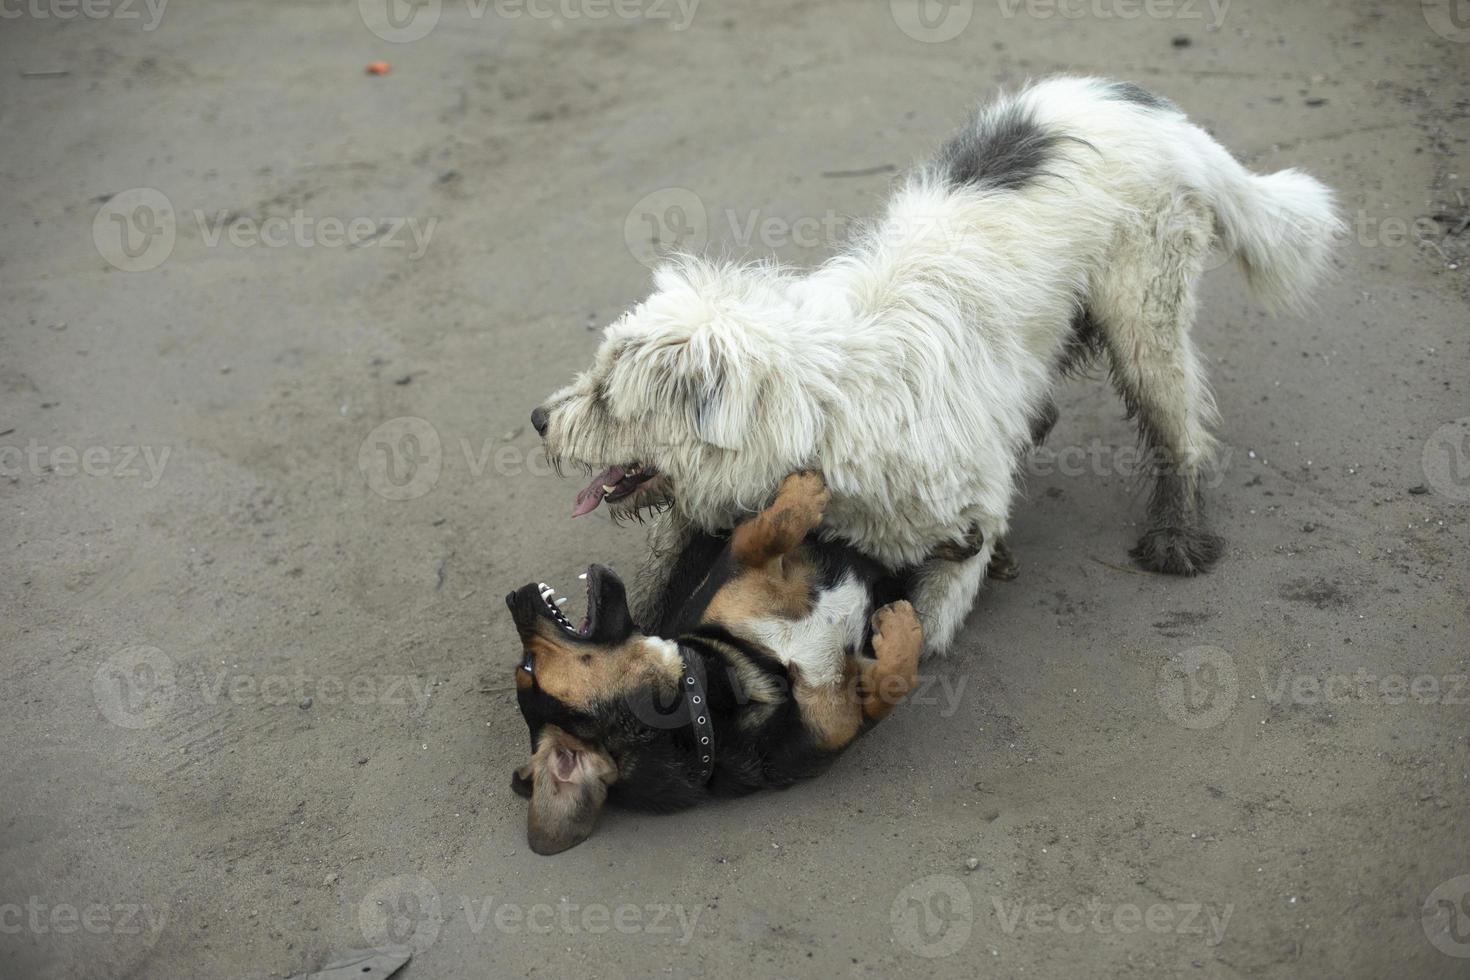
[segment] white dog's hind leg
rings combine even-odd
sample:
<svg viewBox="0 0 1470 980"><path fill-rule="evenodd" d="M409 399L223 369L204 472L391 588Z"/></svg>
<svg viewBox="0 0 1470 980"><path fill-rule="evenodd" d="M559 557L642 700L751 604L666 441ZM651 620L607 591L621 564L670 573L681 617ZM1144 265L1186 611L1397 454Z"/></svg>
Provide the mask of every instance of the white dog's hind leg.
<svg viewBox="0 0 1470 980"><path fill-rule="evenodd" d="M938 560L928 562L918 573L914 587L909 597L918 614L923 628L925 656L946 653L967 616L982 584L991 556L991 545L988 540L978 554L964 561L956 562Z"/></svg>
<svg viewBox="0 0 1470 980"><path fill-rule="evenodd" d="M1149 527L1130 554L1145 567L1172 574L1192 575L1206 570L1223 551L1223 541L1205 528L1200 480L1202 469L1213 460L1214 441L1207 427L1216 417L1215 405L1189 333L1195 314L1195 284L1209 251L1213 233L1212 216L1200 201L1185 194L1165 199L1119 235L1107 267L1086 303L1109 357L1114 382L1136 422L1147 449L1154 483L1149 503Z"/></svg>

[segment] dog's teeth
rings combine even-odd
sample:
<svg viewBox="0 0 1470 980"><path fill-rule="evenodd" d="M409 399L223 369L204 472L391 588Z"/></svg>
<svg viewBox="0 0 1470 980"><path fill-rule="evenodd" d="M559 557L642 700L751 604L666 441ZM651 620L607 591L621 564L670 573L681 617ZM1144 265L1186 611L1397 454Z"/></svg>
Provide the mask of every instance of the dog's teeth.
<svg viewBox="0 0 1470 980"><path fill-rule="evenodd" d="M585 573L582 573L577 577L581 580L586 580L587 578L587 573L583 572Z"/></svg>
<svg viewBox="0 0 1470 980"><path fill-rule="evenodd" d="M554 601L558 607L562 606L569 601L569 597L563 597Z"/></svg>
<svg viewBox="0 0 1470 980"><path fill-rule="evenodd" d="M603 485L602 488L606 494L610 494L616 491L616 485Z"/></svg>

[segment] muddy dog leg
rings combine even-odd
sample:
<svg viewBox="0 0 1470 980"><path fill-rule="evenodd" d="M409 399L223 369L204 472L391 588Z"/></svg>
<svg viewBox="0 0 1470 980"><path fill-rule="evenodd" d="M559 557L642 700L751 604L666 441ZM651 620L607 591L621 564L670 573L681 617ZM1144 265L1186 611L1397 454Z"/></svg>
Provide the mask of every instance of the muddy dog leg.
<svg viewBox="0 0 1470 980"><path fill-rule="evenodd" d="M1087 306L1110 360L1112 378L1149 451L1154 483L1149 502L1149 527L1130 554L1144 567L1172 574L1193 575L1206 570L1223 552L1223 540L1206 529L1200 485L1202 471L1213 458L1214 441L1207 428L1216 419L1216 408L1189 333L1195 314L1195 283L1203 267L1213 235L1212 217L1197 201L1170 198L1118 239L1106 273L1096 284Z"/></svg>
<svg viewBox="0 0 1470 980"><path fill-rule="evenodd" d="M922 625L926 654L941 654L946 652L967 615L980 588L990 561L992 549L991 538L987 534L985 546L974 557L958 562L933 561L923 566L916 575L910 598L918 612Z"/></svg>

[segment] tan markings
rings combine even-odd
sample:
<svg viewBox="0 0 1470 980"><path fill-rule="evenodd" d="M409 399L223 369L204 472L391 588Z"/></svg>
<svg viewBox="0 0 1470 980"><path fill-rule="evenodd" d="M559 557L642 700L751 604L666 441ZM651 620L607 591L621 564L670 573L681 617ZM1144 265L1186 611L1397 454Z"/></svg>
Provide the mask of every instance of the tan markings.
<svg viewBox="0 0 1470 980"><path fill-rule="evenodd" d="M771 506L738 526L732 536L730 548L741 568L713 597L704 617L739 632L742 625L754 620L777 618L800 619L810 611L813 568L801 545L808 533L819 524L830 495L819 473L803 472L786 477Z"/></svg>
<svg viewBox="0 0 1470 980"><path fill-rule="evenodd" d="M860 732L864 718L864 711L857 698L859 668L854 658L848 657L845 663L843 680L840 684L809 685L800 678L799 668L793 668L793 694L801 710L802 717L822 749L835 752L852 742Z"/></svg>
<svg viewBox="0 0 1470 980"><path fill-rule="evenodd" d="M911 603L900 600L878 609L872 620L872 645L877 660L864 665L858 690L861 696L863 717L871 724L884 719L912 689L917 681L917 666L923 643L922 629Z"/></svg>
<svg viewBox="0 0 1470 980"><path fill-rule="evenodd" d="M522 639L524 648L532 656L535 682L542 691L573 707L587 707L596 702L615 698L650 680L661 679L677 687L681 670L677 655L669 656L667 643L635 633L625 642L616 646L570 643L557 636L548 636L556 627L538 620L535 633Z"/></svg>
<svg viewBox="0 0 1470 980"><path fill-rule="evenodd" d="M793 550L821 520L830 496L820 473L804 472L790 475L783 482L773 503L763 511L736 528L731 540L732 551L737 561L744 565L754 567L763 566Z"/></svg>

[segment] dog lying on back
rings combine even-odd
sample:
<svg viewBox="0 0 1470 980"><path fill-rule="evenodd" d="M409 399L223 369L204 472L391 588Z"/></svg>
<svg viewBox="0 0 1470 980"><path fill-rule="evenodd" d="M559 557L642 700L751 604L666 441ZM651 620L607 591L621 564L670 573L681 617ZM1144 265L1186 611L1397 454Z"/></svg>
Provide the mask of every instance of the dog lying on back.
<svg viewBox="0 0 1470 980"><path fill-rule="evenodd" d="M1192 336L1197 282L1215 248L1238 258L1252 287L1272 306L1300 306L1325 267L1339 222L1329 189L1300 170L1253 174L1171 103L1134 85L1089 78L1055 78L991 104L896 187L883 215L832 259L810 272L682 258L657 270L652 294L608 328L591 366L531 414L551 458L598 474L574 505L577 515L605 504L624 514L668 505L652 529L650 562L635 584L634 610L653 619L675 561L692 535L728 528L756 509L782 474L819 468L833 492L825 529L891 569L915 563L946 542L975 553L970 559L931 564L912 591L930 649L945 650L966 616L996 547L1006 534L1026 452L1057 418L1052 392L1064 376L1101 357L1149 452L1152 480L1148 527L1131 553L1146 568L1186 576L1204 571L1221 555L1222 543L1205 522L1200 476L1212 457L1215 408Z"/></svg>
<svg viewBox="0 0 1470 980"><path fill-rule="evenodd" d="M821 541L814 532L830 497L819 476L807 473L786 478L770 507L736 527L727 540L707 538L687 548L670 583L672 619L645 632L634 626L621 580L608 568L594 565L586 572L588 610L581 627L571 625L549 585L532 582L506 597L521 640L524 656L515 674L520 708L531 732L531 760L513 775L513 787L531 800L527 837L537 854L555 854L587 839L607 798L641 809L672 810L691 805L707 795L738 795L766 786L785 786L819 771L868 727L882 719L914 686L923 635L912 606L904 599L880 604L903 584L843 545Z"/></svg>

